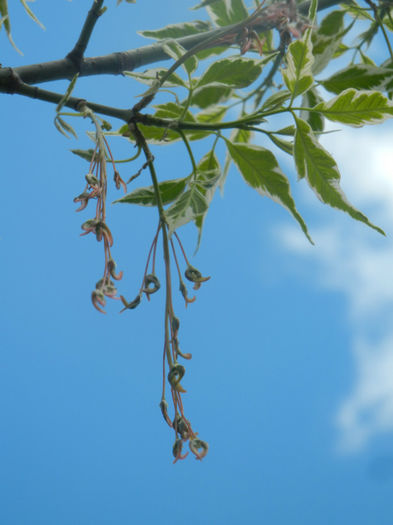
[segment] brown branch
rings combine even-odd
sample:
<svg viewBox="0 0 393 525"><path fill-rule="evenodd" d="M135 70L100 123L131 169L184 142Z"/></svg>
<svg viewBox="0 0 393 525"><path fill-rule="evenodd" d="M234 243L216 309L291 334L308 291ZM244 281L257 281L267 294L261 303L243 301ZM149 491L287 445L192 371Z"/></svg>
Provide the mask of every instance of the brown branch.
<svg viewBox="0 0 393 525"><path fill-rule="evenodd" d="M82 60L96 23L98 19L103 13L106 8L102 9L102 7L104 0L93 0L93 4L87 15L86 19L77 42L71 52L67 54L66 59L70 60L79 72Z"/></svg>
<svg viewBox="0 0 393 525"><path fill-rule="evenodd" d="M7 70L8 76L7 89L2 91L9 94L16 94L43 101L52 103L57 105L61 101L65 94L62 94L46 90L24 83L19 77L15 70L8 68ZM120 119L126 122L129 120L132 114L131 110L118 108L87 101L87 100L75 97L69 97L63 105L76 111L80 111L81 104L83 103L96 113Z"/></svg>

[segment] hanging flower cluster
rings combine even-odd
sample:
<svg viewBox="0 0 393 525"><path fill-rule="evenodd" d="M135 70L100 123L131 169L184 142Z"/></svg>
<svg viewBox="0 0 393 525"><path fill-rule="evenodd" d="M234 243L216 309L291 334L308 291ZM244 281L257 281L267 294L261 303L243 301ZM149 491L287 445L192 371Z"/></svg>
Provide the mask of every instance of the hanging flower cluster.
<svg viewBox="0 0 393 525"><path fill-rule="evenodd" d="M121 297L124 307L122 311L136 308L141 302L143 294L150 300L150 295L160 290L160 282L155 273L157 245L160 232L162 233L166 276L165 333L163 356L163 372L162 395L160 403L160 408L165 421L175 432L175 441L173 447L174 462L185 458L189 453L182 454L183 443L188 442L192 453L200 460L208 453L208 444L197 437L197 433L193 430L190 421L185 417L182 396L186 391L181 383L186 371L184 366L177 359L191 360L192 355L181 351L178 337L180 322L174 312L172 298L172 286L169 253L169 245L176 265L179 281L179 289L185 301L185 306L195 301L195 297L190 298L183 280L173 239L168 239L167 224L160 222L149 251L141 286L135 299L129 302L122 296ZM211 277L204 277L197 269L190 265L178 235L175 231L173 235L177 241L187 266L184 274L187 279L194 283L194 289L198 290L203 282L207 281ZM173 420L168 416L168 404L166 400L166 387L168 381L170 388L174 414ZM166 373L166 364L170 370Z"/></svg>
<svg viewBox="0 0 393 525"><path fill-rule="evenodd" d="M96 284L95 290L91 294L92 303L96 309L105 314L103 308L106 304L106 297L114 299L117 299L117 290L113 280L121 280L123 272L116 273L116 264L111 254L111 249L113 245L113 236L106 222L107 173L107 156L109 155L114 171L114 181L117 189L123 188L126 194L127 187L115 167L114 160L107 141L103 135L100 138L97 133L96 147L91 153L91 159L88 173L85 177L86 183L85 187L82 193L73 199L75 203L80 203L80 207L76 211L81 211L86 208L90 200L96 200L96 210L95 217L84 222L81 227L83 231L82 235L86 235L92 232L96 237L97 241L103 242L105 260L103 276Z"/></svg>

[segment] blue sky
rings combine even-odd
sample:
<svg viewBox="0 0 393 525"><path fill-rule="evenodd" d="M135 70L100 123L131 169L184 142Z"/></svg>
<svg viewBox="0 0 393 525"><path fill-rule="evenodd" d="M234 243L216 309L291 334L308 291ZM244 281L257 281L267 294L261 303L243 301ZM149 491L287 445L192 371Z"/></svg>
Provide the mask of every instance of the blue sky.
<svg viewBox="0 0 393 525"><path fill-rule="evenodd" d="M212 279L199 290L197 301L186 310L178 297L175 309L181 319L181 346L194 357L187 367L185 405L194 426L211 447L203 463L190 458L172 465L172 435L159 414L164 293L119 316L119 302L109 303L105 317L90 305L90 294L102 270L102 246L89 236L79 237L81 223L91 217L88 209L77 214L72 199L82 191L87 164L70 153L68 149L89 146L85 133L90 123L78 122L79 141L65 139L53 127L54 107L16 96L1 96L3 185L0 200L0 242L3 280L0 308L0 415L0 524L5 525L129 524L280 524L391 525L393 518L391 499L393 476L393 289L390 271L393 265L392 224L393 182L392 124L327 135L323 143L337 158L348 198L387 232L387 239L316 201L294 175L285 159L279 159L294 186L293 192L317 246L309 246L285 210L246 187L235 170L230 172L223 199L217 194L208 215L201 248L191 262ZM90 2L39 1L32 6L46 27L45 33L27 18L18 4L12 7L14 39L25 55L20 58L0 33L1 64L14 66L59 58L72 49ZM148 44L135 30L156 28L196 17L181 0L164 3L150 1L110 8L97 26L86 55L93 56ZM125 274L120 287L126 297L133 297L142 276L144 263L157 221L154 210L122 205L110 206L108 219L115 237L113 256ZM79 79L75 93L95 101L129 107L143 89L130 78ZM181 147L157 147L155 151L160 178L186 176L191 169ZM193 253L197 232L186 226L179 231L189 253ZM129 155L129 147L114 139L112 148L119 157ZM121 166L122 178L128 178L139 166ZM56 82L47 88L64 92L68 83ZM139 184L150 184L144 172ZM110 201L119 196L112 188Z"/></svg>

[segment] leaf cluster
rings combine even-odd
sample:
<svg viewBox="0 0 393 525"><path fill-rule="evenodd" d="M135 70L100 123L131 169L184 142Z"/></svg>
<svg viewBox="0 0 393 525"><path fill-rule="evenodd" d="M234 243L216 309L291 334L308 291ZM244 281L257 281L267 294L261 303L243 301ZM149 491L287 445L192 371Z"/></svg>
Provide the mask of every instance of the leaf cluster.
<svg viewBox="0 0 393 525"><path fill-rule="evenodd" d="M333 156L318 142L327 121L355 127L380 123L393 115L391 96L393 84L393 63L387 46L388 58L378 66L365 54L372 39L363 35L353 44L349 45L348 32L366 19L372 28L381 22L385 31L392 32L391 9L381 2L379 22L367 6L361 6L354 2L332 10L318 22L316 16L317 3L313 1L307 19L297 13L264 34L254 35L249 30L255 16L272 16L271 6L265 13L261 5L254 11L241 0L215 0L202 2L193 9L205 9L211 21L198 20L140 32L143 36L155 39L175 62L171 69L155 68L139 72L124 72L130 77L149 87L140 97L164 95L171 100L154 105L154 112L141 113L138 126L149 144L167 146L176 141L183 141L193 169L191 173L175 180L166 180L159 184L170 232L189 222L194 222L199 232L199 242L206 215L217 187L223 188L231 163L235 165L245 183L262 195L271 198L289 211L311 243L313 241L292 197L290 179L280 167L280 151L290 155L299 180L304 180L319 200L346 213L382 233L382 229L375 225L349 202L340 185L341 174ZM175 39L209 31L212 27L229 28L237 26L236 34L226 33L221 39L206 49L197 49L191 55ZM153 206L157 205L153 187L142 187L132 191L116 202ZM199 161L193 157L192 142L202 140L208 145L208 151ZM329 74L336 58L348 56L349 64ZM216 145L221 142L226 147L226 157L223 162L216 153ZM287 118L286 127L277 130L274 124L278 115ZM245 55L238 53L246 37L250 40L250 47ZM126 125L117 131L133 140ZM263 43L263 53L260 57L256 37Z"/></svg>

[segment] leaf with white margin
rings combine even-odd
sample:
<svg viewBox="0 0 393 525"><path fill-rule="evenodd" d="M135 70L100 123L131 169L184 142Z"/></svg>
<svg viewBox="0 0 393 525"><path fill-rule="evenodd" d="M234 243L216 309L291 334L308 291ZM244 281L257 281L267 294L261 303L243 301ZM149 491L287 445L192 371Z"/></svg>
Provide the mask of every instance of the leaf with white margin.
<svg viewBox="0 0 393 525"><path fill-rule="evenodd" d="M187 50L178 42L175 40L168 40L163 42L163 48L164 52L174 59L176 61L186 54ZM186 59L182 66L188 74L193 73L196 69L198 65L198 61L195 56L191 56Z"/></svg>
<svg viewBox="0 0 393 525"><path fill-rule="evenodd" d="M165 213L169 229L170 236L177 228L195 220L198 216L203 215L208 211L208 204L204 194L203 194L199 185L193 182L187 190L179 196Z"/></svg>
<svg viewBox="0 0 393 525"><path fill-rule="evenodd" d="M144 84L152 86L167 72L167 69L161 68L154 68L141 72L135 72L125 71L122 73L126 76L132 77ZM177 87L179 86L186 87L186 83L175 73L172 73L169 77L164 84L165 87Z"/></svg>
<svg viewBox="0 0 393 525"><path fill-rule="evenodd" d="M309 241L313 244L306 225L296 208L295 203L290 192L290 187L288 179L282 172L275 157L272 152L260 146L251 144L237 143L232 143L226 140L229 153L244 179L246 183L256 190L260 195L269 197L283 206L289 211L299 224Z"/></svg>
<svg viewBox="0 0 393 525"><path fill-rule="evenodd" d="M334 94L339 94L349 88L361 90L374 90L387 91L393 87L393 69L386 67L379 67L368 64L353 64L335 73L327 79L319 82L323 87Z"/></svg>
<svg viewBox="0 0 393 525"><path fill-rule="evenodd" d="M242 0L220 0L216 2L210 2L206 5L206 9L213 22L219 26L224 26L236 23L248 17L249 14Z"/></svg>
<svg viewBox="0 0 393 525"><path fill-rule="evenodd" d="M339 183L341 177L336 163L329 153L319 144L314 135L311 128L307 122L299 118L295 117L296 125L297 129L295 134L294 151L294 156L299 178L306 178L309 185L319 199L324 203L348 213L351 217L364 223L381 233L385 235L382 229L372 224L367 217L349 203L340 186Z"/></svg>
<svg viewBox="0 0 393 525"><path fill-rule="evenodd" d="M312 86L314 81L312 72L312 68L314 60L312 53L312 47L311 38L307 38L303 37L301 40L297 40L291 43L286 54L287 68L281 70L284 81L287 87L292 92L292 100L301 94L305 92Z"/></svg>
<svg viewBox="0 0 393 525"><path fill-rule="evenodd" d="M313 109L318 111L331 121L343 123L355 127L360 127L366 124L378 124L393 116L393 103L377 91L358 91L354 89L348 89L328 102L324 101L315 106Z"/></svg>
<svg viewBox="0 0 393 525"><path fill-rule="evenodd" d="M138 34L148 38L160 39L169 38L178 38L207 31L212 28L211 23L206 21L195 20L197 21L186 22L169 25L163 28L155 30L148 30L138 31Z"/></svg>

